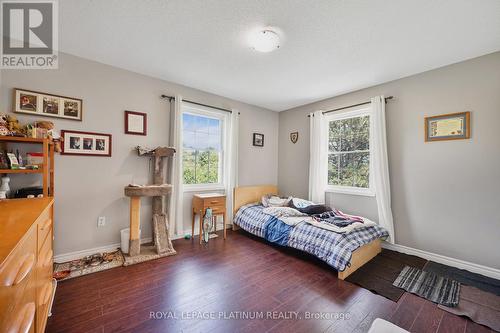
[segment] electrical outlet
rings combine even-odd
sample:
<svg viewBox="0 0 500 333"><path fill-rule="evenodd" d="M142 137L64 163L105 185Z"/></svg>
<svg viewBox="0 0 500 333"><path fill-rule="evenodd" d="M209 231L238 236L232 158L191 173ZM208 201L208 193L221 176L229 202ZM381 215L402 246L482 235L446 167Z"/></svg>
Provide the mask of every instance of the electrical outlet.
<svg viewBox="0 0 500 333"><path fill-rule="evenodd" d="M106 218L103 216L102 216L98 217L98 219L97 226L100 227L104 227L106 223Z"/></svg>

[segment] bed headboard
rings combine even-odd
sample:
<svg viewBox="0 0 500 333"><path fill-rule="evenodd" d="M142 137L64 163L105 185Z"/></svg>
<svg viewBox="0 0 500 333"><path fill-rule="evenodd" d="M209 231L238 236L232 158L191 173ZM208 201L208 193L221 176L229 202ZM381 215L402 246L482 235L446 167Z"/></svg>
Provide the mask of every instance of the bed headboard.
<svg viewBox="0 0 500 333"><path fill-rule="evenodd" d="M270 194L278 194L277 186L273 185L260 185L256 186L243 186L234 188L234 194L233 217L240 207L246 204L254 202L260 202L263 195Z"/></svg>

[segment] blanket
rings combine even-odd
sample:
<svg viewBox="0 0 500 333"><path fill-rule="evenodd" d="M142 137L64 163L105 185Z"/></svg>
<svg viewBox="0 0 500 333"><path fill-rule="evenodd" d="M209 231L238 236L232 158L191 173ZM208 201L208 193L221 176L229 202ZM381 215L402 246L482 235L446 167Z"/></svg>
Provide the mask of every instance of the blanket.
<svg viewBox="0 0 500 333"><path fill-rule="evenodd" d="M268 207L263 209L263 213L268 214L275 217L279 219L286 224L290 226L294 226L302 222L309 222L315 219L293 208L289 207Z"/></svg>

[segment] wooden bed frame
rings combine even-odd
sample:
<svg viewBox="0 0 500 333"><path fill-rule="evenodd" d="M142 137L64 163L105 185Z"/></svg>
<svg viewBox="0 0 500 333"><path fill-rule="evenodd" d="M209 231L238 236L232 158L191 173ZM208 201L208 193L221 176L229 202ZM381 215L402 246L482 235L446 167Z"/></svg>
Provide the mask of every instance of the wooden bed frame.
<svg viewBox="0 0 500 333"><path fill-rule="evenodd" d="M263 195L270 194L278 194L278 190L277 186L271 185L261 185L257 186L243 186L234 188L234 193L233 218L241 206L254 202L260 202ZM381 252L381 239L377 239L364 245L353 252L351 260L351 266L346 268L343 272L338 272L338 278L342 280L346 278L373 258L379 253ZM233 230L240 229L233 224Z"/></svg>

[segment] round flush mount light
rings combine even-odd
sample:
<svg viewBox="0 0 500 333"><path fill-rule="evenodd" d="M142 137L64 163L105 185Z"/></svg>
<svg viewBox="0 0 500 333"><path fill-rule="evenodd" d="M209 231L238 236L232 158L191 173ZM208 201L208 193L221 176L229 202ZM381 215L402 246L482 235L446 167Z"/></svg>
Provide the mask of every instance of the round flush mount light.
<svg viewBox="0 0 500 333"><path fill-rule="evenodd" d="M273 51L280 47L280 39L278 34L274 31L270 29L263 29L265 30L260 30L253 33L250 39L250 42L253 49L260 52L265 52L265 53Z"/></svg>

